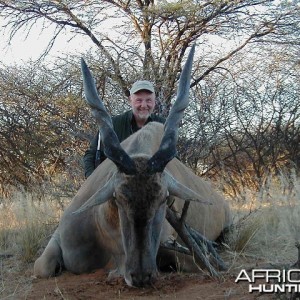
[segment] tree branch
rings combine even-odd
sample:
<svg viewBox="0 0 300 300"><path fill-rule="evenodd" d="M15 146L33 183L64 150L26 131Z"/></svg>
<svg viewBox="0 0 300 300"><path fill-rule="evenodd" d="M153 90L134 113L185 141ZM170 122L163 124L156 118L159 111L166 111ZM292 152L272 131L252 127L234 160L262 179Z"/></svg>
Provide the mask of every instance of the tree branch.
<svg viewBox="0 0 300 300"><path fill-rule="evenodd" d="M226 270L227 268L225 264L215 251L214 247L212 247L216 244L208 240L198 232L180 220L173 211L168 207L166 217L168 221L171 225L176 231L182 240L190 251L195 257L198 262L206 268L213 277L219 277L220 275L217 270ZM186 251L183 252L186 253Z"/></svg>

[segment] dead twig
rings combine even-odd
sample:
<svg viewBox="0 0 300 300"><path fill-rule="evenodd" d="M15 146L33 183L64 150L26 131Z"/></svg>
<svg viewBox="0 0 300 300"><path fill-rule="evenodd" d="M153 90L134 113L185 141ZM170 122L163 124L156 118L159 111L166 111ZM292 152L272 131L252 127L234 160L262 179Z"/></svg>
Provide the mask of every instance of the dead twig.
<svg viewBox="0 0 300 300"><path fill-rule="evenodd" d="M182 240L189 250L191 255L192 252L195 257L209 272L213 277L220 277L218 270L226 270L227 268L225 264L214 249L214 245L217 245L213 242L208 240L202 235L184 222L187 210L188 204L183 211L181 218L178 218L176 214L169 208L167 208L166 218L171 225L176 231ZM182 252L179 248L175 250Z"/></svg>

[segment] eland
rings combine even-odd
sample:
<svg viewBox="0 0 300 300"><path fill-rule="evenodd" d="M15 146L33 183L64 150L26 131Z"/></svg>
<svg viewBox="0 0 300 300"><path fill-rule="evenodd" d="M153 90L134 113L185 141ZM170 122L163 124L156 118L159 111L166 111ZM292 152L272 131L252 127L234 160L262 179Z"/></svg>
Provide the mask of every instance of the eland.
<svg viewBox="0 0 300 300"><path fill-rule="evenodd" d="M59 269L63 268L76 274L86 273L110 265L113 270L110 275L122 275L128 285L140 287L152 283L158 275L158 262L162 265L170 263L170 258L176 260L175 254L168 257L168 263L164 251L159 248L161 244L169 239L178 240L177 234L166 218L167 204L169 197L174 197L171 210L180 211L185 201L190 201L191 204L187 214L186 222L209 240L215 240L230 223L230 209L225 200L212 188L210 184L194 174L191 170L176 158L176 145L178 137L178 127L188 103L191 72L195 45L190 52L180 77L177 96L165 124L151 122L121 143L119 141L113 129L111 119L98 95L92 76L83 59L81 64L86 99L99 126L107 159L100 165L84 183L66 209L57 228L41 256L34 263L34 274L39 277L53 277ZM189 271L190 267L182 261L183 270Z"/></svg>

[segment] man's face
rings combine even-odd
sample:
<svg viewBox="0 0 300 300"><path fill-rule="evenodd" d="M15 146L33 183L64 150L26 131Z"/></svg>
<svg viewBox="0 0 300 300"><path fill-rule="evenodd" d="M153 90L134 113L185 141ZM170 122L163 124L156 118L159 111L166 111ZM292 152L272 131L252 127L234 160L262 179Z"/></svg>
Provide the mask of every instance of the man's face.
<svg viewBox="0 0 300 300"><path fill-rule="evenodd" d="M143 121L145 122L153 111L155 106L155 94L145 90L141 90L143 91L138 91L137 93L130 95L130 102L134 116L138 123L139 122Z"/></svg>

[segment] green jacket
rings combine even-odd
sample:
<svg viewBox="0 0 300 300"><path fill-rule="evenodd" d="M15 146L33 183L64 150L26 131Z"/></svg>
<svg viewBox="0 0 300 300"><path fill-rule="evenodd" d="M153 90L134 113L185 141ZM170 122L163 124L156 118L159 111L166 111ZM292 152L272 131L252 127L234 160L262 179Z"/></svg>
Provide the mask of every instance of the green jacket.
<svg viewBox="0 0 300 300"><path fill-rule="evenodd" d="M113 127L121 143L124 140L139 129L136 124L135 120L133 117L132 109L120 115L113 117L112 118ZM99 131L92 141L89 148L86 151L83 160L84 164L85 176L86 178L91 175L95 168L106 158L103 151L103 144L100 148L100 152L97 152L97 150ZM153 114L148 118L147 123L154 121L164 123L165 119L157 115Z"/></svg>

